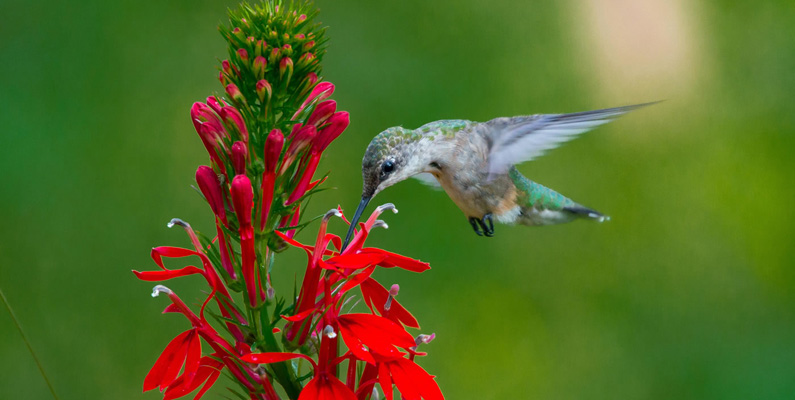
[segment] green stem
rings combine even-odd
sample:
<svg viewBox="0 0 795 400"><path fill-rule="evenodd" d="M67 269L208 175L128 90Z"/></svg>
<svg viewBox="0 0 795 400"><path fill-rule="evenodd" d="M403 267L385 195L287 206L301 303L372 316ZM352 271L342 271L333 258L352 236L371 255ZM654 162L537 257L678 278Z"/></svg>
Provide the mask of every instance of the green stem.
<svg viewBox="0 0 795 400"><path fill-rule="evenodd" d="M36 364L52 395L54 399L58 400L59 399L55 392L54 388L51 383L32 347L21 326L13 310L3 292L0 288L0 297L5 305L11 317L21 336Z"/></svg>
<svg viewBox="0 0 795 400"><path fill-rule="evenodd" d="M271 364L276 379L284 389L290 399L296 399L299 397L302 387L296 378L291 367L285 362ZM283 352L272 330L270 323L270 319L267 306L263 306L260 310L261 332L266 346L265 350L269 352Z"/></svg>

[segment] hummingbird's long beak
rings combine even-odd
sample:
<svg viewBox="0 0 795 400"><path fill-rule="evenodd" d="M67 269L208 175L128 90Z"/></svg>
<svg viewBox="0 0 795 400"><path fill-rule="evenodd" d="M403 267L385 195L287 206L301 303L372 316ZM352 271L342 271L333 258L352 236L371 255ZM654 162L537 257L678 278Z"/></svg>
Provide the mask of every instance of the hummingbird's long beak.
<svg viewBox="0 0 795 400"><path fill-rule="evenodd" d="M360 203L354 214L353 218L340 252L344 251L349 243L355 228L362 214L369 202L372 196L365 196L363 195Z"/></svg>

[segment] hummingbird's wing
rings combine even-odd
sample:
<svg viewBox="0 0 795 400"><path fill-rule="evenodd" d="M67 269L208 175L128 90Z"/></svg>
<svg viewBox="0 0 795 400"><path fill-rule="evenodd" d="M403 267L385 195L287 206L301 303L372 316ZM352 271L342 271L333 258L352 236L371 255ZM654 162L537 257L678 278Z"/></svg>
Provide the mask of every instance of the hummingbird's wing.
<svg viewBox="0 0 795 400"><path fill-rule="evenodd" d="M484 123L491 144L488 159L488 170L490 178L507 172L511 166L525 161L529 161L542 155L545 151L556 147L562 143L572 139L578 135L608 122L630 111L653 103L635 105L567 114L541 114L509 118L498 118Z"/></svg>

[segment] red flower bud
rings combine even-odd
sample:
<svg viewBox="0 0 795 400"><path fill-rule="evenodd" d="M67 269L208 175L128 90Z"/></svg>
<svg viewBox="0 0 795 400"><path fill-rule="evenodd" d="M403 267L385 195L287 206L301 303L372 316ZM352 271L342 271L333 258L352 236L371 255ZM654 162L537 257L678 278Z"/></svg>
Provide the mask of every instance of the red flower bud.
<svg viewBox="0 0 795 400"><path fill-rule="evenodd" d="M239 111L235 108L230 106L225 106L219 111L219 115L227 125L230 125L236 128L236 132L244 142L248 142L248 134L245 122L242 116Z"/></svg>
<svg viewBox="0 0 795 400"><path fill-rule="evenodd" d="M245 99L242 93L238 87L235 84L231 83L230 84L226 86L226 91L229 96L234 100L239 103L243 104L245 103Z"/></svg>
<svg viewBox="0 0 795 400"><path fill-rule="evenodd" d="M237 141L232 145L231 155L234 169L236 174L240 175L244 175L246 171L246 165L248 156L248 152L247 147L245 143L241 141Z"/></svg>
<svg viewBox="0 0 795 400"><path fill-rule="evenodd" d="M255 56L262 56L267 53L266 52L267 48L267 43L263 40L258 40L256 45L255 48Z"/></svg>
<svg viewBox="0 0 795 400"><path fill-rule="evenodd" d="M258 81L256 85L256 91L261 102L265 104L269 103L272 95L272 87L267 81L263 79Z"/></svg>
<svg viewBox="0 0 795 400"><path fill-rule="evenodd" d="M228 105L222 100L219 102L217 98L214 96L209 96L206 100L206 104L210 106L216 113L220 113L221 108L222 108Z"/></svg>
<svg viewBox="0 0 795 400"><path fill-rule="evenodd" d="M214 170L208 166L200 166L196 172L196 179L199 189L209 204L215 216L225 224L223 225L227 225L226 211L223 202L223 196L222 191L218 177Z"/></svg>
<svg viewBox="0 0 795 400"><path fill-rule="evenodd" d="M288 198L286 205L290 205L291 204L300 198L308 191L311 180L316 170L321 157L319 153L313 151L310 156L298 183L293 191Z"/></svg>
<svg viewBox="0 0 795 400"><path fill-rule="evenodd" d="M240 226L246 226L251 224L251 217L253 206L253 191L251 183L248 177L244 175L236 175L232 181L231 190L232 200L235 212Z"/></svg>
<svg viewBox="0 0 795 400"><path fill-rule="evenodd" d="M325 150L331 142L337 138L347 127L350 121L348 112L342 111L344 112L337 112L328 119L328 124L318 133L317 137L313 143L313 147L314 151L321 152Z"/></svg>
<svg viewBox="0 0 795 400"><path fill-rule="evenodd" d="M241 48L237 50L237 54L239 59L243 65L248 65L248 61L249 59L247 50Z"/></svg>
<svg viewBox="0 0 795 400"><path fill-rule="evenodd" d="M292 59L288 57L281 58L279 65L279 69L280 79L286 81L285 86L289 85L290 78L292 77L294 66Z"/></svg>
<svg viewBox="0 0 795 400"><path fill-rule="evenodd" d="M299 152L305 148L312 142L317 134L316 126L309 125L299 128L294 134L291 142L289 147L287 151L288 156L293 157Z"/></svg>
<svg viewBox="0 0 795 400"><path fill-rule="evenodd" d="M307 125L313 125L317 127L321 126L336 110L336 102L333 100L328 100L319 104L312 113L306 122Z"/></svg>
<svg viewBox="0 0 795 400"><path fill-rule="evenodd" d="M313 53L305 53L299 58L298 63L297 65L302 68L312 63L313 60L315 60L315 57Z"/></svg>
<svg viewBox="0 0 795 400"><path fill-rule="evenodd" d="M305 35L303 34L299 34L295 35L295 38L299 40L303 40L305 39Z"/></svg>
<svg viewBox="0 0 795 400"><path fill-rule="evenodd" d="M252 70L258 79L263 79L264 75L266 69L267 61L263 56L257 56L254 60L252 64Z"/></svg>
<svg viewBox="0 0 795 400"><path fill-rule="evenodd" d="M309 41L305 43L304 43L302 47L303 51L306 52L307 52L312 49L315 45L315 41Z"/></svg>
<svg viewBox="0 0 795 400"><path fill-rule="evenodd" d="M275 171L283 148L284 138L282 133L278 128L271 131L266 140L264 151L263 160L266 172L270 172Z"/></svg>

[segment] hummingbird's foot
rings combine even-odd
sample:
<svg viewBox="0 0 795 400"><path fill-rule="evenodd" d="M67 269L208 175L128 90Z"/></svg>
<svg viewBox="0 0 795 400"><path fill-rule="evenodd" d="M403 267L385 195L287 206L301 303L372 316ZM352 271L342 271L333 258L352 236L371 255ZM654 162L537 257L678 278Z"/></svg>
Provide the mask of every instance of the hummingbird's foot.
<svg viewBox="0 0 795 400"><path fill-rule="evenodd" d="M480 221L477 218L473 217L469 217L469 222L477 235L482 236L483 234L481 230L479 225Z"/></svg>
<svg viewBox="0 0 795 400"><path fill-rule="evenodd" d="M494 233L494 226L491 213L487 213L479 222L482 228L485 236L490 237L492 237ZM488 227L487 225L488 222Z"/></svg>

